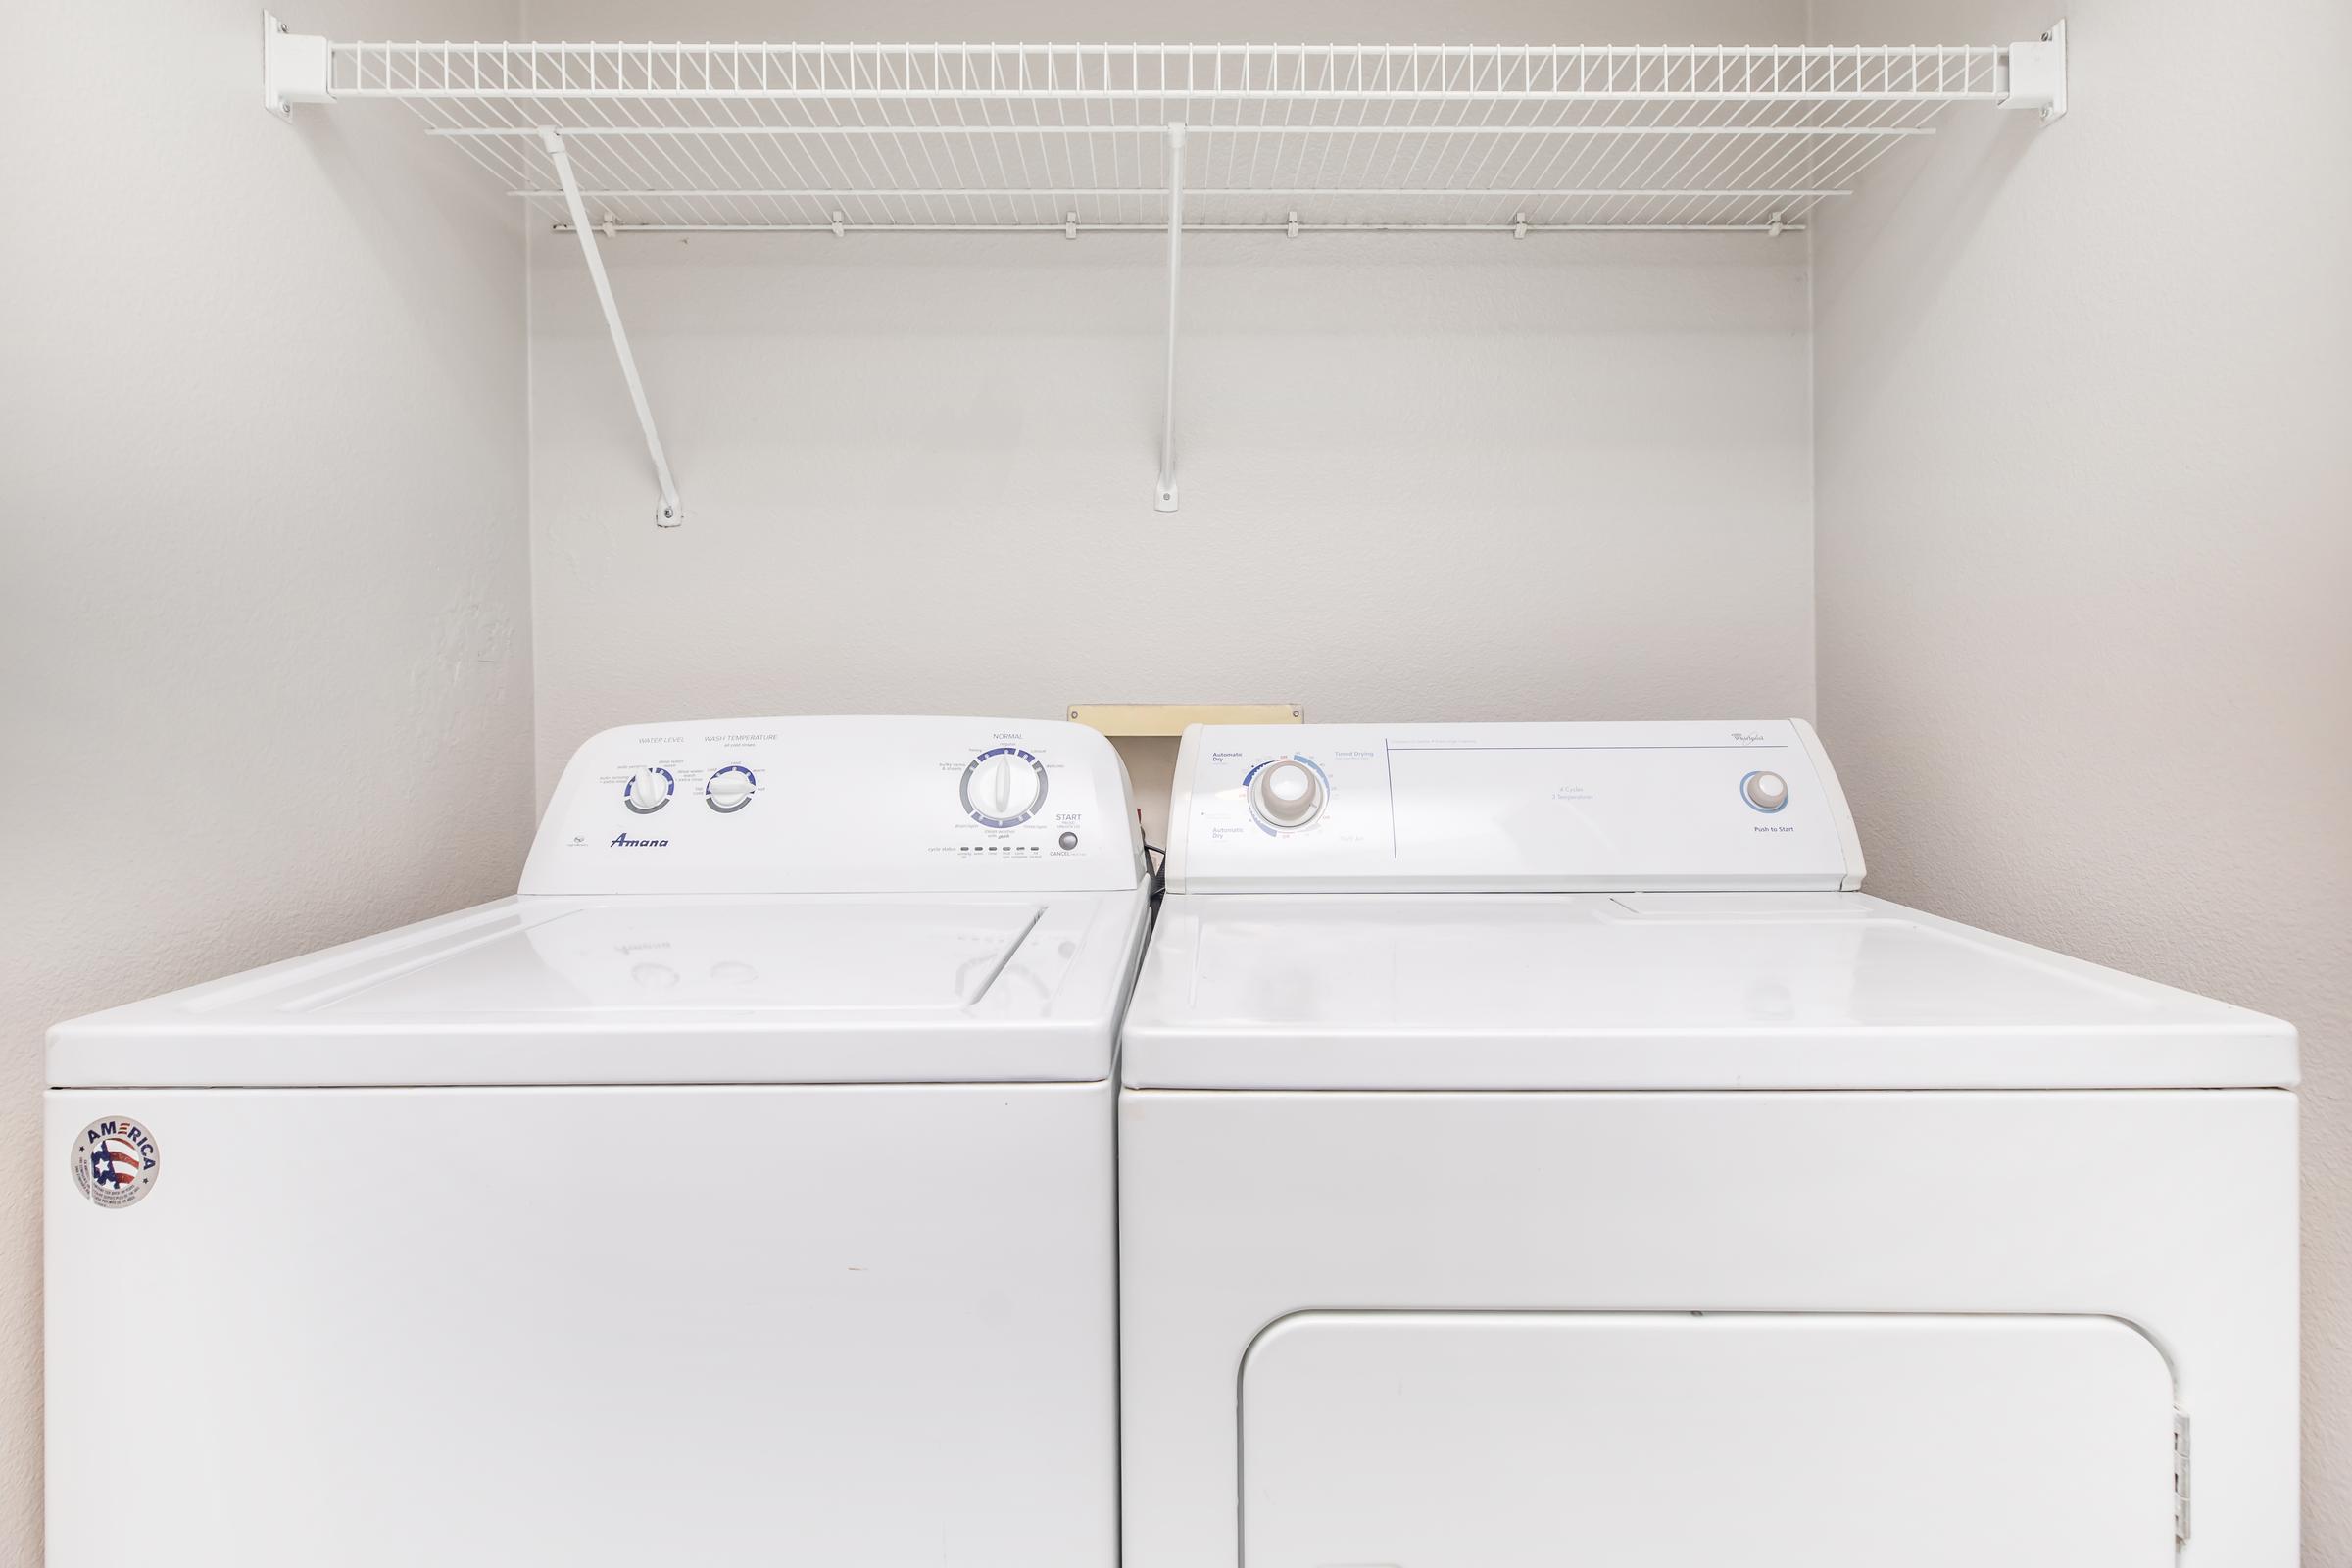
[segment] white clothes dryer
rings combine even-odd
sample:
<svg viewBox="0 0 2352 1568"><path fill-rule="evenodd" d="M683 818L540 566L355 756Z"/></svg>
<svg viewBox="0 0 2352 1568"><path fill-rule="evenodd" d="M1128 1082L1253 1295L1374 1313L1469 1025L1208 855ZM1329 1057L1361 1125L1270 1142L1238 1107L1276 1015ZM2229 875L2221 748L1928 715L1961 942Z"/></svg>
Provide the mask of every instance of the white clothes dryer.
<svg viewBox="0 0 2352 1568"><path fill-rule="evenodd" d="M1183 739L1171 815L1167 894L1124 1029L1120 1135L1125 1568L1553 1568L1564 1563L1816 1568L2292 1568L2298 1558L2296 1035L2286 1024L1864 896L1858 840L1833 769L1807 725L1784 721L1196 728Z"/></svg>
<svg viewBox="0 0 2352 1568"><path fill-rule="evenodd" d="M595 736L567 766L514 898L61 1026L50 1037L46 1130L48 1563L261 1568L776 1563L1102 1568L1116 1552L1112 1056L1149 908L1125 769L1102 736L1068 723L987 719L769 718L630 726Z"/></svg>

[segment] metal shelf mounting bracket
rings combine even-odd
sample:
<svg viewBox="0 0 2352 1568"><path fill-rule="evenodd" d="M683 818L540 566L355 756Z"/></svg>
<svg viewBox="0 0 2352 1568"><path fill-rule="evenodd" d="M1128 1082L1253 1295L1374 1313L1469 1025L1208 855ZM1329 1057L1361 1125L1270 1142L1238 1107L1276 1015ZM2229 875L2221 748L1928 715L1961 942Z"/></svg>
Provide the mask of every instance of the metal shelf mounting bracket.
<svg viewBox="0 0 2352 1568"><path fill-rule="evenodd" d="M1178 510L1178 492L1175 468L1175 399L1180 263L1183 226L1185 124L1179 122L1167 124L1167 154L1169 186L1167 281L1168 289L1167 331L1161 458L1154 509L1164 513Z"/></svg>
<svg viewBox="0 0 2352 1568"><path fill-rule="evenodd" d="M282 118L291 119L291 106L296 103L321 103L331 101L330 39L320 35L293 35L270 12L263 12L264 52L264 107Z"/></svg>
<svg viewBox="0 0 2352 1568"><path fill-rule="evenodd" d="M2037 108L2044 124L2060 120L2067 111L2066 53L2067 43L2066 23L2062 18L2036 40L2018 41L2009 45L2006 108Z"/></svg>
<svg viewBox="0 0 2352 1568"><path fill-rule="evenodd" d="M597 238L597 226L590 221L562 130L544 125L541 129L542 146L561 182L569 213L571 229L580 241L585 263L603 311L660 487L661 501L656 516L658 526L674 527L683 520L683 513L666 456L662 444L602 259Z"/></svg>

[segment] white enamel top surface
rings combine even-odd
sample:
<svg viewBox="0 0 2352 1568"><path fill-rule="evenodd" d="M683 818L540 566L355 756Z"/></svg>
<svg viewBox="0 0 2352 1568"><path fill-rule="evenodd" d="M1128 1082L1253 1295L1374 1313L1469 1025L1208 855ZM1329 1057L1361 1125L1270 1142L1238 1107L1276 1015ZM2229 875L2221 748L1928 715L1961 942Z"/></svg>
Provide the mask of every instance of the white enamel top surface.
<svg viewBox="0 0 2352 1568"><path fill-rule="evenodd" d="M2292 1085L2296 1077L2295 1032L2284 1023L1852 893L1808 894L1183 895L1165 901L1124 1030L1124 1081L1135 1087L1441 1089L1668 1089L2198 1087Z"/></svg>
<svg viewBox="0 0 2352 1568"><path fill-rule="evenodd" d="M629 725L590 737L567 764L536 836L519 887L525 895L978 891L1103 891L1135 888L1142 881L1140 831L1123 763L1104 736L1082 725L1047 720L942 717L769 717Z"/></svg>
<svg viewBox="0 0 2352 1568"><path fill-rule="evenodd" d="M630 725L592 736L567 764L533 844L517 897L58 1026L48 1042L51 1086L825 1083L1103 1081L1112 1069L1117 1018L1148 914L1137 821L1124 765L1102 734L1067 722L946 717L784 717Z"/></svg>
<svg viewBox="0 0 2352 1568"><path fill-rule="evenodd" d="M1100 1081L1110 1074L1117 1016L1146 914L1146 892L509 899L246 974L77 1020L51 1031L49 1060L52 1086L945 1082Z"/></svg>
<svg viewBox="0 0 2352 1568"><path fill-rule="evenodd" d="M1172 892L1433 891L1855 888L1864 872L1859 844L1837 777L1808 725L1786 719L1753 721L1578 722L1193 727L1183 739L1171 801L1168 886Z"/></svg>

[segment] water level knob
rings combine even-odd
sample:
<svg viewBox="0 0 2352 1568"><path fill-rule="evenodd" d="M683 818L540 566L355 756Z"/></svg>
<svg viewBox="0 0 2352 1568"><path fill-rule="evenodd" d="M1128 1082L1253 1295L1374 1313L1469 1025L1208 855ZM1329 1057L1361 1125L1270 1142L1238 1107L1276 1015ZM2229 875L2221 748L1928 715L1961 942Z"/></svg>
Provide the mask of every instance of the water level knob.
<svg viewBox="0 0 2352 1568"><path fill-rule="evenodd" d="M645 768L632 774L625 788L624 800L630 809L641 814L658 810L668 803L674 781L670 772L661 768Z"/></svg>

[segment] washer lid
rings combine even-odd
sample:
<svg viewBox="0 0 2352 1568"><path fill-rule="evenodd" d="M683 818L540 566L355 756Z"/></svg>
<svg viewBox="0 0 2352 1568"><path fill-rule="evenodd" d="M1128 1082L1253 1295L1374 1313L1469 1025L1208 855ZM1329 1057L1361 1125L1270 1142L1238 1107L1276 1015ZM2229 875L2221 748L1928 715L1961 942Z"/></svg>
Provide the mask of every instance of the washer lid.
<svg viewBox="0 0 2352 1568"><path fill-rule="evenodd" d="M1109 1075L1117 1008L1143 929L1145 894L703 897L691 899L515 898L60 1026L50 1036L51 1086L136 1086L1100 1081Z"/></svg>
<svg viewBox="0 0 2352 1568"><path fill-rule="evenodd" d="M1130 1086L1207 1089L1526 1090L1968 1089L2291 1086L2297 1081L2295 1031L2280 1021L2018 943L1856 893L1775 894L1176 896L1165 901L1123 1031L1124 1079Z"/></svg>

